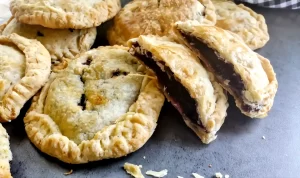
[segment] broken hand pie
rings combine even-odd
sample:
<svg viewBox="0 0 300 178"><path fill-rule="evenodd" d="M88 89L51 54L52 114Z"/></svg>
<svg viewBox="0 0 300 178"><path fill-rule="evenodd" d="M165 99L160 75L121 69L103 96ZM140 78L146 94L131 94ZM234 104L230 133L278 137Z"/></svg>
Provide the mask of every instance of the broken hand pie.
<svg viewBox="0 0 300 178"><path fill-rule="evenodd" d="M140 0L136 1L132 1L125 6L115 17L113 26L109 29L107 37L110 44L113 45L117 44L122 45L127 45L127 41L132 38L136 38L140 35L147 35L172 36L172 24L178 21L193 20L209 23L215 24L216 20L215 8L210 0Z"/></svg>
<svg viewBox="0 0 300 178"><path fill-rule="evenodd" d="M4 127L0 123L0 177L3 178L10 178L12 177L10 171L10 165L9 161L13 160L12 159L12 155L9 144L9 136L6 131Z"/></svg>
<svg viewBox="0 0 300 178"><path fill-rule="evenodd" d="M188 21L186 22L178 22L175 27L175 31L180 37L181 41L191 48L206 65L209 70L214 73L221 85L235 98L236 104L245 115L254 118L263 118L267 116L273 104L275 95L277 91L278 85L277 79L269 60L254 52L244 43L231 32L214 26L204 25L194 21Z"/></svg>
<svg viewBox="0 0 300 178"><path fill-rule="evenodd" d="M0 122L7 122L14 119L19 115L20 111L26 102L45 84L48 79L50 72L51 64L51 60L49 52L45 48L41 43L35 40L27 39L16 34L12 34L7 36L0 36Z"/></svg>
<svg viewBox="0 0 300 178"><path fill-rule="evenodd" d="M263 47L269 40L268 28L266 24L265 19L262 15L258 14L251 9L247 7L242 4L237 5L233 2L228 0L212 0L213 3L216 9L217 21L215 25L226 30L232 31L236 34L253 50Z"/></svg>
<svg viewBox="0 0 300 178"><path fill-rule="evenodd" d="M216 133L222 125L227 114L226 111L228 107L227 97L222 88L215 80L213 76L205 70L201 64L197 60L197 56L192 53L188 48L183 45L174 42L168 38L155 36L143 36L129 41L130 50L131 54L135 56L145 65L156 73L159 83L163 89L165 95L172 104L181 114L185 122L200 138L203 143L209 143L216 138Z"/></svg>
<svg viewBox="0 0 300 178"><path fill-rule="evenodd" d="M63 58L73 59L77 55L81 53L89 50L93 44L96 38L97 33L96 28L92 28L79 30L71 29L52 29L37 25L29 25L18 22L15 18L11 18L8 22L0 26L0 35L9 35L13 33L17 33L17 34L30 39L36 39L42 43L49 52L51 56L52 62L54 64L60 63Z"/></svg>
<svg viewBox="0 0 300 178"><path fill-rule="evenodd" d="M29 138L34 145L43 152L67 163L76 164L85 163L105 159L122 157L142 147L151 136L156 127L158 118L164 101L164 97L157 86L157 81L153 76L149 76L147 70L132 56L128 52L128 48L117 46L111 47L101 47L85 52L69 63L66 69L58 73L52 73L50 79L40 93L34 97L32 105L24 120L25 125L25 129Z"/></svg>

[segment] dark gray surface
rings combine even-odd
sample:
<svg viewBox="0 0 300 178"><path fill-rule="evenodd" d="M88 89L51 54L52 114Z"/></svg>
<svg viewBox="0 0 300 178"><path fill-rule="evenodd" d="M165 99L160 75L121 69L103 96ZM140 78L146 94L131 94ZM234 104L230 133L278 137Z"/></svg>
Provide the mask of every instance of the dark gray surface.
<svg viewBox="0 0 300 178"><path fill-rule="evenodd" d="M66 165L38 151L28 140L25 133L22 118L5 125L11 137L11 148L14 156L11 165L12 173L15 178L43 178L66 177L62 174L73 168L73 174L67 177L91 177L95 178L106 177L130 177L122 170L122 165L127 162L143 165L143 172L150 169L156 170L169 169L166 177L174 178L179 175L187 178L192 177L191 173L196 172L209 178L216 172L227 174L234 178L294 178L299 177L300 163L300 57L300 11L294 11L261 9L254 9L263 14L267 21L271 38L270 42L262 49L257 52L269 58L275 69L279 83L279 88L274 105L268 117L263 120L254 120L243 116L235 106L231 97L230 100L230 107L228 111L228 116L215 141L209 145L203 145L191 130L187 128L177 111L169 104L165 104L155 132L151 139L138 151L121 159L102 161L84 165ZM266 137L264 141L261 136ZM211 164L212 168L207 167Z"/></svg>

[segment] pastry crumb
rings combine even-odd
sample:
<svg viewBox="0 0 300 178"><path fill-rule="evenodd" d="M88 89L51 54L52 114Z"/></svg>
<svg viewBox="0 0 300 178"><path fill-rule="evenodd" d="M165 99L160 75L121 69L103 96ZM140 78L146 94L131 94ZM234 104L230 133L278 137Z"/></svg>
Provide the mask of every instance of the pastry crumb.
<svg viewBox="0 0 300 178"><path fill-rule="evenodd" d="M70 175L73 173L73 169L72 169L68 172L64 173L64 175L67 175L65 176Z"/></svg>
<svg viewBox="0 0 300 178"><path fill-rule="evenodd" d="M265 136L261 136L263 137L261 138L265 140L266 139Z"/></svg>
<svg viewBox="0 0 300 178"><path fill-rule="evenodd" d="M146 159L146 156L143 156L143 159Z"/></svg>
<svg viewBox="0 0 300 178"><path fill-rule="evenodd" d="M225 178L229 178L229 175L225 175Z"/></svg>
<svg viewBox="0 0 300 178"><path fill-rule="evenodd" d="M161 178L167 175L168 171L169 170L165 169L163 170L158 172L150 170L146 172L146 174L154 177Z"/></svg>
<svg viewBox="0 0 300 178"><path fill-rule="evenodd" d="M210 164L207 166L210 168L213 166Z"/></svg>
<svg viewBox="0 0 300 178"><path fill-rule="evenodd" d="M139 166L129 163L126 162L124 165L124 168L127 173L131 175L135 178L144 178L144 177L140 169L141 168L143 167L140 165Z"/></svg>
<svg viewBox="0 0 300 178"><path fill-rule="evenodd" d="M218 173L215 173L216 178L223 178L223 175L221 173L217 172Z"/></svg>
<svg viewBox="0 0 300 178"><path fill-rule="evenodd" d="M204 178L204 177L196 173L192 173L192 174L194 177L195 178Z"/></svg>
<svg viewBox="0 0 300 178"><path fill-rule="evenodd" d="M177 178L184 178L181 176L177 176Z"/></svg>

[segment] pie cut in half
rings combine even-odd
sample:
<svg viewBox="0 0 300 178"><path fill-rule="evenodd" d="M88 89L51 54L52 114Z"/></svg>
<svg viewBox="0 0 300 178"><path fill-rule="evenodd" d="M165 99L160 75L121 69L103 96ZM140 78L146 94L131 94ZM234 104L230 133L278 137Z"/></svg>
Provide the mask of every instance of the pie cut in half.
<svg viewBox="0 0 300 178"><path fill-rule="evenodd" d="M14 119L16 119L20 112L26 102L32 98L37 92L46 82L48 79L50 74L51 62L50 54L41 43L35 40L31 40L20 36L16 34L12 34L7 36L0 36L0 122L8 122Z"/></svg>
<svg viewBox="0 0 300 178"><path fill-rule="evenodd" d="M3 178L12 178L10 171L10 163L9 163L12 159L12 155L9 144L9 136L6 131L4 127L0 123L0 177Z"/></svg>
<svg viewBox="0 0 300 178"><path fill-rule="evenodd" d="M251 9L241 4L238 5L233 2L229 0L212 0L213 3L216 9L216 14L217 18L216 25L217 26L226 30L228 30L236 34L253 50L263 47L269 41L270 37L269 38L268 28L264 17L260 14L258 14Z"/></svg>
<svg viewBox="0 0 300 178"><path fill-rule="evenodd" d="M42 26L38 25L28 25L19 22L13 17L4 24L0 26L0 35L9 35L15 33L21 36L31 39L35 39L42 43L49 52L51 56L52 64L56 64L62 61L63 57L64 58L72 59L80 53L88 51L93 45L96 38L97 32L96 28L91 28L79 30L73 29L54 29L46 28Z"/></svg>
<svg viewBox="0 0 300 178"><path fill-rule="evenodd" d="M82 54L68 64L67 68L60 72L51 74L50 79L38 95L34 97L31 107L24 119L25 129L29 138L34 145L43 152L64 162L74 164L78 164L105 159L116 158L124 156L137 150L142 147L151 136L155 130L160 112L165 99L163 93L159 90L156 78L149 73L138 61L135 57L131 56L127 48L118 46L107 46L91 50Z"/></svg>
<svg viewBox="0 0 300 178"><path fill-rule="evenodd" d="M108 31L108 35L107 35L110 45L122 45L126 46L129 39L138 37L140 35L148 35L169 36L173 36L172 29L172 24L178 21L192 20L196 20L200 22L206 23L210 23L215 24L216 20L215 8L210 0L139 0L129 2L114 18L112 27Z"/></svg>
<svg viewBox="0 0 300 178"><path fill-rule="evenodd" d="M133 56L137 57L143 64L149 68L156 74L159 83L166 97L182 116L186 124L196 133L203 143L207 144L216 139L216 134L222 125L227 114L226 110L228 109L227 97L222 88L215 80L212 74L206 71L202 65L198 61L196 55L191 52L188 48L183 45L174 42L169 38L149 35L145 36L141 35L139 38L131 39L128 43L129 47L131 47L130 52Z"/></svg>
<svg viewBox="0 0 300 178"><path fill-rule="evenodd" d="M267 116L273 104L278 86L276 75L269 60L265 58L253 51L239 38L231 32L214 26L200 24L194 21L188 21L186 22L178 22L175 26L175 31L178 35L180 40L188 46L193 51L197 54L199 58L216 77L223 88L229 92L234 98L237 106L242 112L244 114L252 118L263 118Z"/></svg>

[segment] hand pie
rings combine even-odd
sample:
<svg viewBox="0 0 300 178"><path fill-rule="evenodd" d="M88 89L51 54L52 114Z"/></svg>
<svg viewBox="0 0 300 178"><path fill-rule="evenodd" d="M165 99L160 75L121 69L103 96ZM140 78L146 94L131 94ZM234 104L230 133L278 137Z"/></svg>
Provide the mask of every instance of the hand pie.
<svg viewBox="0 0 300 178"><path fill-rule="evenodd" d="M49 52L45 48L41 43L35 40L27 39L16 34L12 34L8 36L0 36L0 122L7 122L16 118L19 114L21 109L28 100L45 84L48 79L50 72L51 64L51 60Z"/></svg>
<svg viewBox="0 0 300 178"><path fill-rule="evenodd" d="M10 9L12 14L19 22L32 25L39 25L50 28L57 29L66 29L70 28L75 29L81 29L95 27L112 18L116 15L121 8L121 4L120 0L11 0Z"/></svg>
<svg viewBox="0 0 300 178"><path fill-rule="evenodd" d="M195 20L207 23L215 24L216 20L215 8L210 0L139 0L137 1L132 1L125 6L115 17L113 26L109 29L108 34L108 40L111 45L117 44L126 46L129 39L138 37L140 35L146 35L150 34L154 35L165 36L165 35L172 36L172 24L178 21L191 20Z"/></svg>
<svg viewBox="0 0 300 178"><path fill-rule="evenodd" d="M129 41L130 50L131 54L139 59L142 63L155 72L159 82L164 91L165 96L180 113L182 116L185 122L200 138L202 142L207 144L217 138L216 133L222 125L227 114L226 111L228 107L227 97L222 88L215 80L213 76L205 70L201 64L197 61L197 57L186 47L180 44L178 44L165 37L151 36L143 36Z"/></svg>
<svg viewBox="0 0 300 178"><path fill-rule="evenodd" d="M37 25L29 25L18 22L15 18L11 18L7 23L0 26L0 35L9 35L13 33L17 33L17 34L30 39L36 39L42 43L49 52L51 56L52 62L53 64L57 64L64 58L72 59L77 55L81 53L89 50L93 44L96 38L97 33L96 28L92 28L79 30L69 29L51 29L47 28Z"/></svg>
<svg viewBox="0 0 300 178"><path fill-rule="evenodd" d="M12 155L9 144L9 136L6 131L4 127L0 124L0 177L3 178L12 178L10 171L10 165L9 161L13 160L12 159Z"/></svg>
<svg viewBox="0 0 300 178"><path fill-rule="evenodd" d="M251 9L247 7L242 4L236 5L234 2L226 0L212 0L213 3L216 9L217 21L215 25L226 30L232 31L241 37L246 44L253 50L263 47L269 40L268 28L266 24L265 19L262 15L258 14Z"/></svg>
<svg viewBox="0 0 300 178"><path fill-rule="evenodd" d="M50 79L40 93L34 97L32 105L24 120L25 128L29 138L34 145L43 152L67 163L76 164L85 163L105 159L122 157L137 150L145 144L155 130L160 111L164 102L164 97L157 86L157 81L153 76L149 76L146 70L137 60L128 53L128 48L116 46L111 47L101 47L89 51L82 54L75 59L71 61L66 69L58 73L52 73Z"/></svg>
<svg viewBox="0 0 300 178"><path fill-rule="evenodd" d="M270 63L267 59L254 52L244 43L232 33L230 32L214 26L204 25L199 24L196 22L179 22L175 27L175 31L181 38L182 42L192 49L205 64L210 71L214 73L221 85L235 98L236 104L245 115L254 118L265 118L273 105L275 95L278 87L276 76Z"/></svg>

